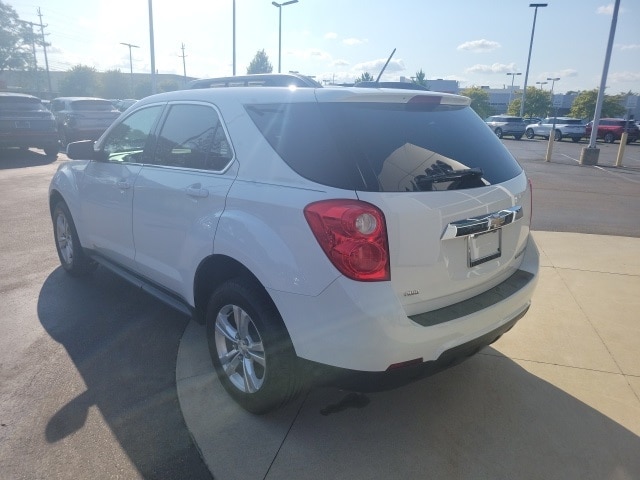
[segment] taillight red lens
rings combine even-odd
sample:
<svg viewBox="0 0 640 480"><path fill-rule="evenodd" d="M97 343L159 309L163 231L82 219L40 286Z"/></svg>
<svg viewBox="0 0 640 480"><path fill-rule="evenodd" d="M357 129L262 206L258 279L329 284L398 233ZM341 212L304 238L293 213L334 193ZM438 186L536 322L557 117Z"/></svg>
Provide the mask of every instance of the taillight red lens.
<svg viewBox="0 0 640 480"><path fill-rule="evenodd" d="M317 202L307 205L304 210L305 217L313 233L321 247L334 266L343 274L349 278L360 281L385 281L390 279L389 252L385 220L383 212L372 204L356 200L338 199Z"/></svg>

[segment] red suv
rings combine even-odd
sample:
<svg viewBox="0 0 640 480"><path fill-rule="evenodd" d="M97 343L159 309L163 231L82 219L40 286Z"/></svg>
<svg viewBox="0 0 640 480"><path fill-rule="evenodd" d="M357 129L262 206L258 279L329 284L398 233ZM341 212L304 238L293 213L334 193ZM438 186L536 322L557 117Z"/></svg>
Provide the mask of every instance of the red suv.
<svg viewBox="0 0 640 480"><path fill-rule="evenodd" d="M628 133L627 143L631 143L637 141L640 136L640 131L637 124L632 121L628 121L622 118L601 118L598 126L597 139L603 139L605 143L614 143L615 140L620 140L626 125ZM590 137L592 130L593 120L586 125L586 136Z"/></svg>

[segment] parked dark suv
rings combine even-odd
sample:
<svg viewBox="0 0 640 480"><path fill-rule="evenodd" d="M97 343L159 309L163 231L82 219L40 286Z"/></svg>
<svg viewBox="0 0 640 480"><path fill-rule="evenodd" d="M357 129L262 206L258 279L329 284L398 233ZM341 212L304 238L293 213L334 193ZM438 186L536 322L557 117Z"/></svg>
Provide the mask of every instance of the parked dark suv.
<svg viewBox="0 0 640 480"><path fill-rule="evenodd" d="M622 118L601 118L598 126L597 139L603 139L605 143L614 143L615 140L620 140L626 126L628 129L628 134L627 143L635 142L640 136L639 126L631 120L628 121ZM587 138L590 137L592 131L593 121L586 124L586 134Z"/></svg>
<svg viewBox="0 0 640 480"><path fill-rule="evenodd" d="M61 97L54 99L51 103L51 109L56 119L61 142L64 147L71 142L81 140L97 140L111 124L121 113L111 102L105 99L90 97Z"/></svg>
<svg viewBox="0 0 640 480"><path fill-rule="evenodd" d="M44 106L39 98L31 95L16 93L0 92L0 147L5 148L15 147L24 148L34 147L43 149L48 157L56 157L59 148L58 136L55 119L49 110Z"/></svg>

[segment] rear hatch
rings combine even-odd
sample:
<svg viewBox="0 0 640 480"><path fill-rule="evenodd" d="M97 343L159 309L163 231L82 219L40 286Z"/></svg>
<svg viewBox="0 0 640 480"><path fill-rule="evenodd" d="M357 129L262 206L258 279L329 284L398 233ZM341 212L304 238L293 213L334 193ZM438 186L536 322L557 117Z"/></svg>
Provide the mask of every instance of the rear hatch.
<svg viewBox="0 0 640 480"><path fill-rule="evenodd" d="M52 113L46 109L39 99L34 97L18 96L0 96L0 130L3 132L14 132L18 133L22 131L47 132L55 131L55 122Z"/></svg>
<svg viewBox="0 0 640 480"><path fill-rule="evenodd" d="M469 106L469 98L452 95L394 90L352 89L316 89L317 103L296 103L248 107L249 113L283 159L302 176L323 184L355 191L359 199L377 206L385 215L389 247L391 284L409 316L448 306L479 294L497 285L517 271L527 243L531 209L531 198L528 182L521 167L501 142ZM276 140L270 128L279 132ZM280 128L283 121L287 123L287 128Z"/></svg>

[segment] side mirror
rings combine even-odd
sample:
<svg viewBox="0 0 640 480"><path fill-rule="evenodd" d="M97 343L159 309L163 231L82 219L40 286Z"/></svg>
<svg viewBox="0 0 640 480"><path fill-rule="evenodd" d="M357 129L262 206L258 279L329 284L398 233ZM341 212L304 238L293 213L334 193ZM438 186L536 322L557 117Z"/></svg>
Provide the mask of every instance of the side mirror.
<svg viewBox="0 0 640 480"><path fill-rule="evenodd" d="M67 145L67 149L66 153L69 159L81 159L88 160L97 159L98 156L96 151L94 150L94 146L95 142L92 140L81 140L83 141L72 142Z"/></svg>

